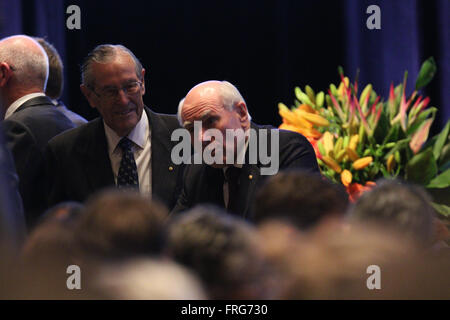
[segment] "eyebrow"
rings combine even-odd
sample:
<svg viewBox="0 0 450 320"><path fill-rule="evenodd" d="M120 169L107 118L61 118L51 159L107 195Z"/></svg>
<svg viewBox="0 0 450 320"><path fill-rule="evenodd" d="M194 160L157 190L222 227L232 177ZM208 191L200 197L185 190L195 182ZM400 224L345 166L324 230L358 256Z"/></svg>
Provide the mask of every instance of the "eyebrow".
<svg viewBox="0 0 450 320"><path fill-rule="evenodd" d="M212 110L209 110L205 111L201 114L200 119L194 120L197 121L203 121L208 118L211 117ZM185 121L184 120L183 125L186 129L190 129L187 127L191 127L193 124L193 122L191 121Z"/></svg>

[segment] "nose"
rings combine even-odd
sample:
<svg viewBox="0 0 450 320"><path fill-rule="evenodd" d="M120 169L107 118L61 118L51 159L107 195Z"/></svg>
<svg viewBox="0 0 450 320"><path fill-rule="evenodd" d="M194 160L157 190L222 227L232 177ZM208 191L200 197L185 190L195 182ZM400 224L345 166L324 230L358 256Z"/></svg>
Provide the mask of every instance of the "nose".
<svg viewBox="0 0 450 320"><path fill-rule="evenodd" d="M128 105L130 101L129 97L126 92L122 89L119 89L116 98L117 102L118 102L123 105Z"/></svg>

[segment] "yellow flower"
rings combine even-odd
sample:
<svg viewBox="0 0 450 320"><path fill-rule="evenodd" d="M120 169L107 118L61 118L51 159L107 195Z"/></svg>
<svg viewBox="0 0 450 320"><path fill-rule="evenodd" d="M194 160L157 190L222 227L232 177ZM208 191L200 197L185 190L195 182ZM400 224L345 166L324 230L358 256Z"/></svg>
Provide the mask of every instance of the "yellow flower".
<svg viewBox="0 0 450 320"><path fill-rule="evenodd" d="M333 135L329 132L327 130L323 135L323 143L326 153L327 156L330 156L331 153L334 149Z"/></svg>
<svg viewBox="0 0 450 320"><path fill-rule="evenodd" d="M395 158L394 154L391 154L388 158L386 163L387 165L387 171L390 172L393 170L396 163L395 162Z"/></svg>
<svg viewBox="0 0 450 320"><path fill-rule="evenodd" d="M295 109L295 111L294 112L298 114L301 117L313 124L319 126L329 126L329 121L321 116L317 114L304 111L304 110L299 109Z"/></svg>
<svg viewBox="0 0 450 320"><path fill-rule="evenodd" d="M355 161L359 159L359 157L355 150L350 148L346 148L346 150L347 154L350 159L350 160Z"/></svg>
<svg viewBox="0 0 450 320"><path fill-rule="evenodd" d="M335 160L328 156L324 156L323 155L322 160L329 168L338 173L341 173L342 170L338 163Z"/></svg>
<svg viewBox="0 0 450 320"><path fill-rule="evenodd" d="M367 157L361 158L355 161L354 161L352 165L355 170L361 170L363 169L372 163L373 159L370 155L369 157Z"/></svg>
<svg viewBox="0 0 450 320"><path fill-rule="evenodd" d="M354 135L350 138L349 147L350 149L355 150L356 150L357 145L358 145L359 140L359 136L360 135L356 134Z"/></svg>
<svg viewBox="0 0 450 320"><path fill-rule="evenodd" d="M344 186L348 187L352 181L352 175L350 171L348 170L343 170L341 174L341 180Z"/></svg>

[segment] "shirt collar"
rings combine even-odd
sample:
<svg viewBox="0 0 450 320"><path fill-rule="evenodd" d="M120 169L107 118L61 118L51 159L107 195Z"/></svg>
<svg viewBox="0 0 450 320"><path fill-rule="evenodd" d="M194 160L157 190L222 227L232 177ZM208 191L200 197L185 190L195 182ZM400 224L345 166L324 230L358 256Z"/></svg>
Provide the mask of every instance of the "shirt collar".
<svg viewBox="0 0 450 320"><path fill-rule="evenodd" d="M6 111L5 115L5 119L9 118L19 107L27 101L33 98L40 96L45 96L45 94L41 92L35 92L37 93L33 93L25 95L15 101L10 105Z"/></svg>
<svg viewBox="0 0 450 320"><path fill-rule="evenodd" d="M149 127L148 118L146 115L145 111L144 111L139 121L133 129L127 136L133 143L143 149L145 145L146 141L149 137ZM118 136L116 132L107 125L103 120L106 138L108 143L108 149L110 157L114 153L116 149L118 144L123 137Z"/></svg>

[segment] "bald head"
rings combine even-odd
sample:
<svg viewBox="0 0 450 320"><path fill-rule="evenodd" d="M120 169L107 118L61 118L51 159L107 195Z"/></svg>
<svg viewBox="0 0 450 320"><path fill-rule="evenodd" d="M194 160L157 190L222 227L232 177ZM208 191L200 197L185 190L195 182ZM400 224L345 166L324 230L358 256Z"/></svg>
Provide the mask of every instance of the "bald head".
<svg viewBox="0 0 450 320"><path fill-rule="evenodd" d="M208 110L211 108L218 112L222 109L232 110L239 104L244 104L247 112L245 101L244 99L236 87L227 81L209 80L196 85L189 91L184 100L180 101L178 113L180 124L184 126L185 119L191 117L193 113L203 112L201 110ZM250 116L247 111L248 120L251 120Z"/></svg>
<svg viewBox="0 0 450 320"><path fill-rule="evenodd" d="M48 76L48 58L43 48L33 39L27 36L21 35L5 38L0 41L0 62L8 63L13 72L11 79L15 85L22 87L24 89L33 89L33 91L39 91L43 92L45 89Z"/></svg>

